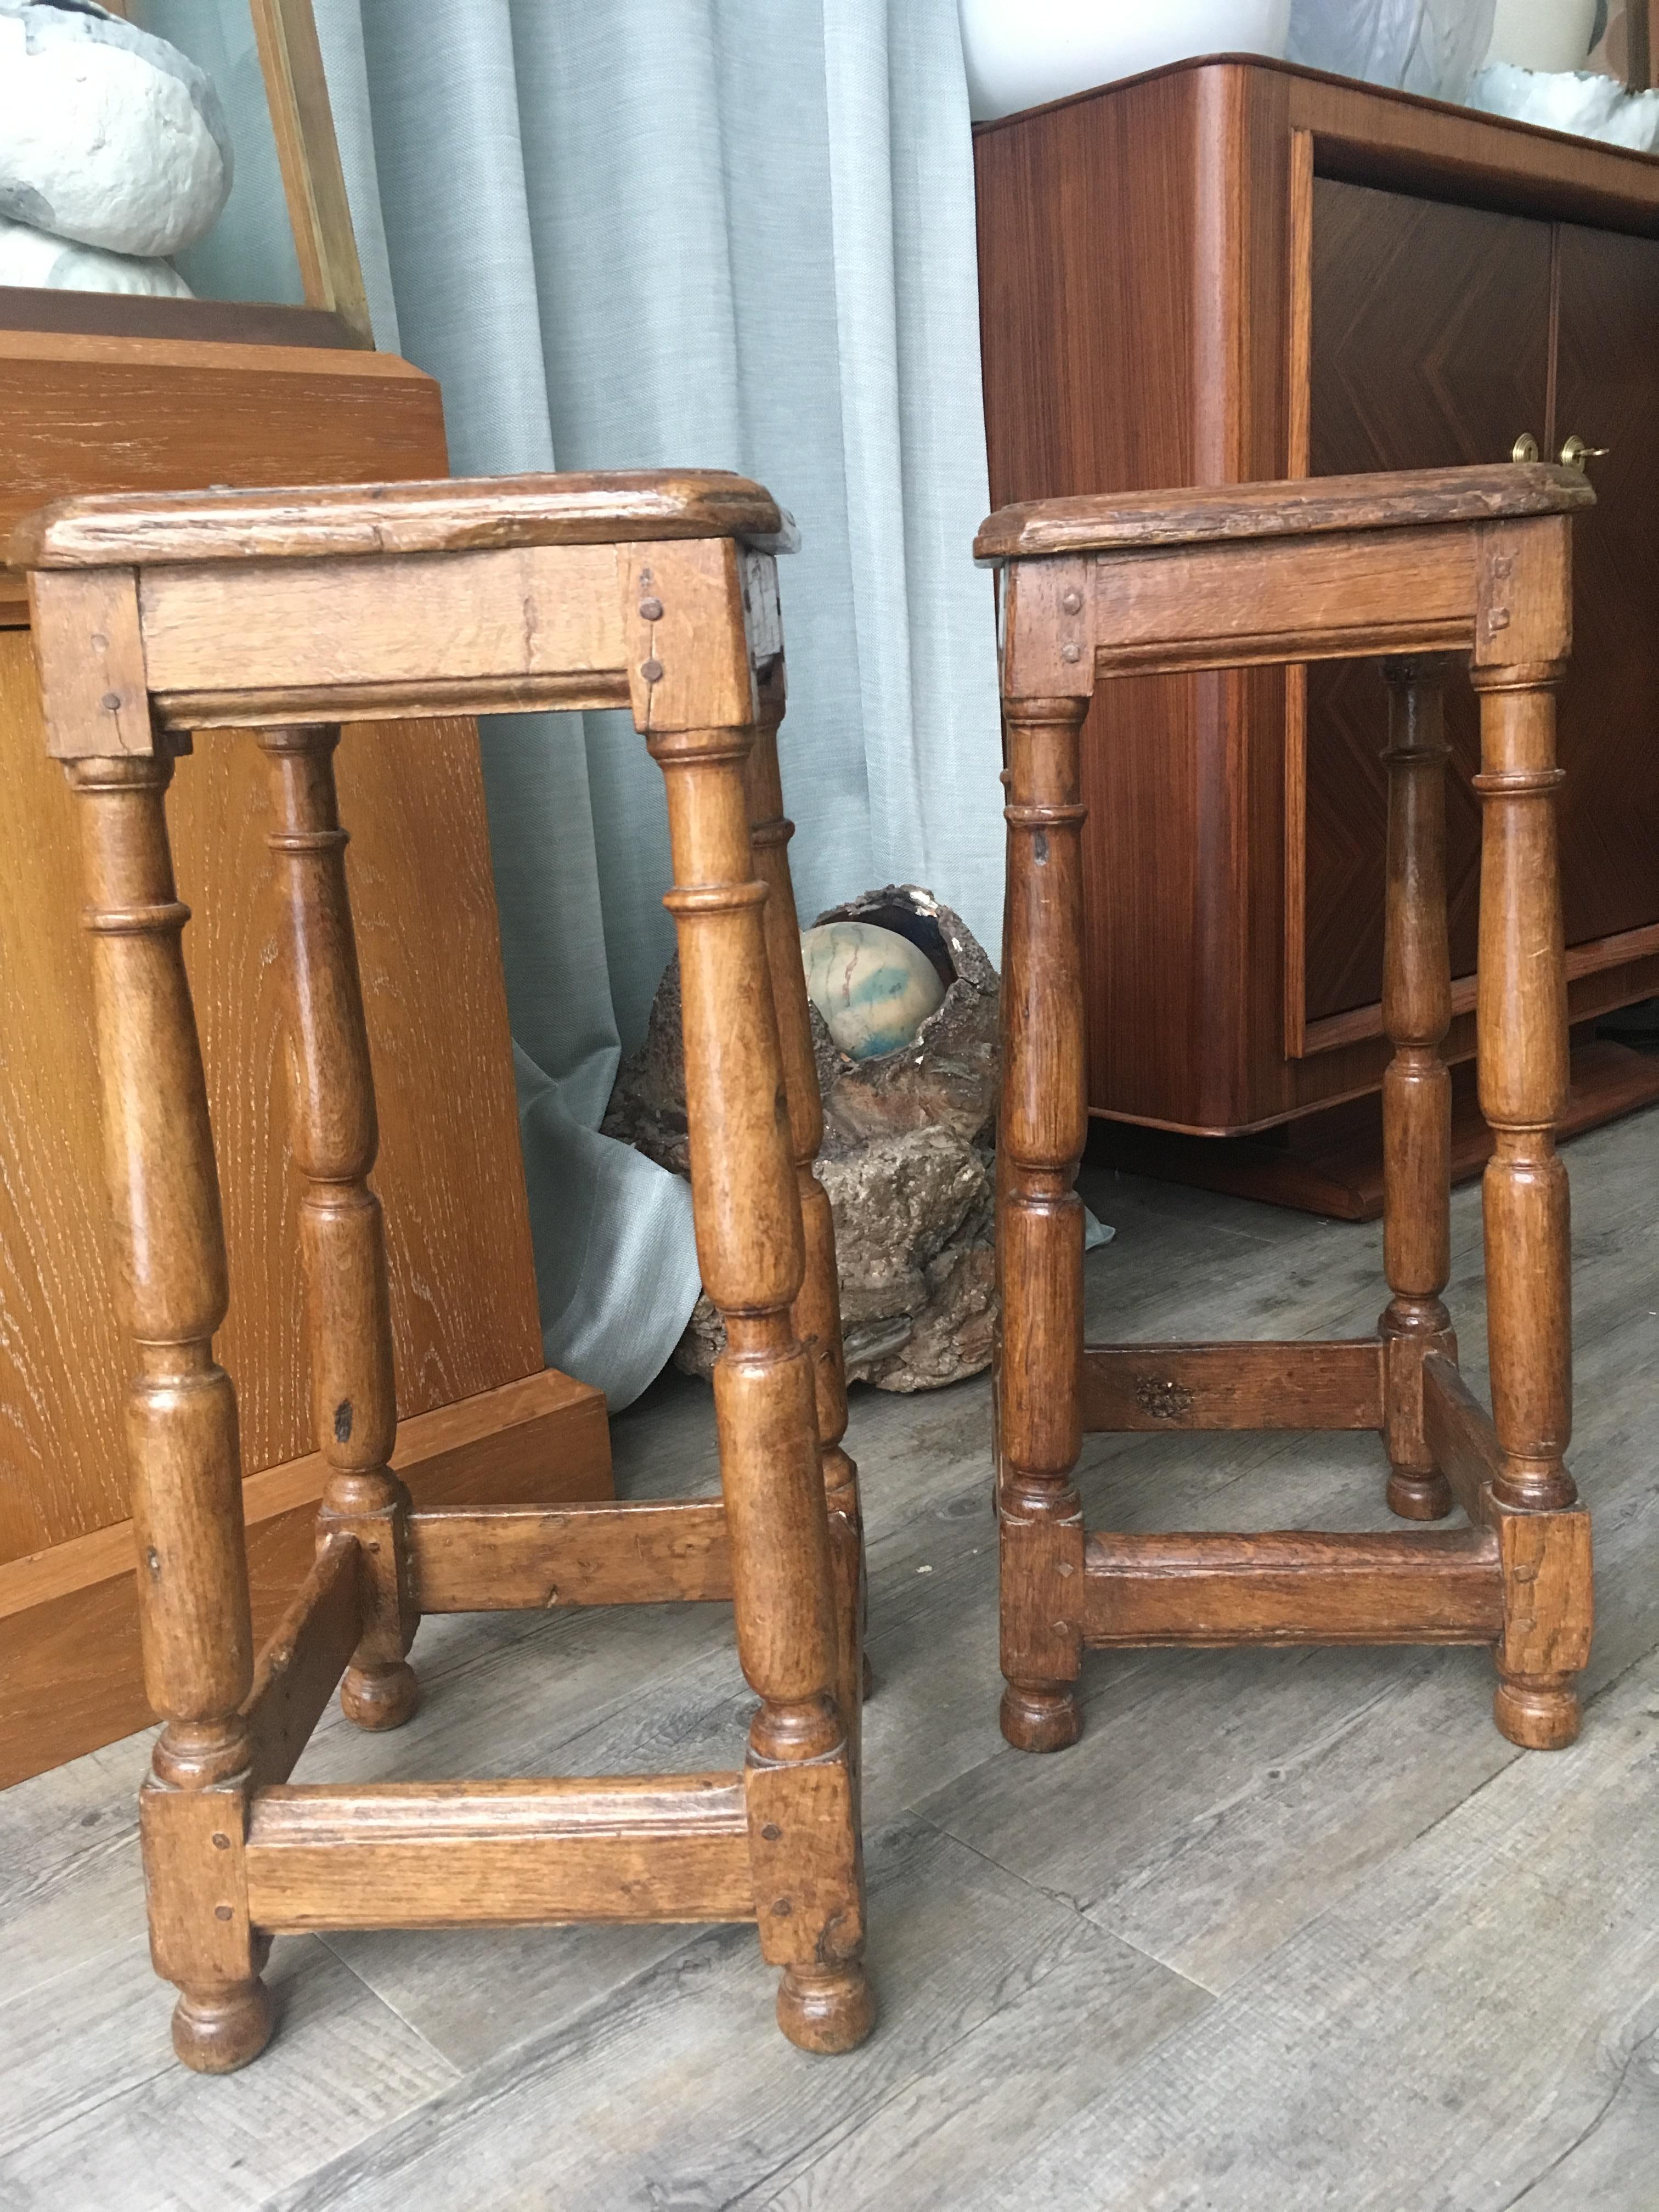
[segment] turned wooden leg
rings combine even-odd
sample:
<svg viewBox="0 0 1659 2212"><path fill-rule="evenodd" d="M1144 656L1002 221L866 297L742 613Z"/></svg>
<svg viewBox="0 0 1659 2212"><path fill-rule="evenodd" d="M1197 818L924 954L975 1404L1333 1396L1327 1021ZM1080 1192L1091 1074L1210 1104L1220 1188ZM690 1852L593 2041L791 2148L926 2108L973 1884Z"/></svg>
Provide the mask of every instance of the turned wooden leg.
<svg viewBox="0 0 1659 2212"><path fill-rule="evenodd" d="M1378 1324L1385 1346L1385 1441L1389 1467L1386 1502L1395 1514L1414 1520L1437 1520L1450 1511L1453 1499L1446 1477L1436 1469L1424 1435L1422 1363L1431 1351L1456 1359L1455 1340L1442 1296L1449 1275L1450 1078L1439 1053L1451 1013L1445 879L1443 678L1449 664L1438 657L1385 662L1389 694L1389 804L1382 1009L1384 1028L1395 1049L1383 1079L1385 1273L1393 1296Z"/></svg>
<svg viewBox="0 0 1659 2212"><path fill-rule="evenodd" d="M1080 1501L1073 1476L1081 1443L1079 1395L1083 1333L1083 1206L1073 1186L1086 1133L1079 781L1079 733L1088 701L1069 698L1011 700L1005 704L1008 746L1007 871L1002 1012L1003 1060L998 1188L998 1243L1002 1310L999 1386L1003 1734L1017 1748L1048 1752L1074 1742L1081 1723L1074 1684L1080 1672L1083 1534Z"/></svg>
<svg viewBox="0 0 1659 2212"><path fill-rule="evenodd" d="M408 1491L388 1467L398 1426L384 1232L380 1201L367 1181L379 1146L374 1095L344 865L348 833L339 826L332 757L339 730L330 726L267 728L259 738L270 765L274 826L268 838L284 917L284 988L291 1051L293 1155L305 1182L300 1220L315 1437L328 1470L318 1522L319 1540L349 1533L362 1546L363 1636L341 1686L342 1711L360 1727L385 1730L406 1722L419 1705L418 1682L405 1657L419 1620L411 1592L407 1535Z"/></svg>
<svg viewBox="0 0 1659 2212"><path fill-rule="evenodd" d="M79 805L93 968L107 1181L113 1213L113 1284L134 1365L125 1414L145 1692L164 1723L140 1804L154 1963L180 1990L172 2031L177 2055L197 2071L228 2072L256 2057L270 2033L270 1999L259 1976L264 1949L248 1921L242 1870L249 1750L241 1705L252 1686L252 1656L235 1392L211 1351L228 1298L219 1190L199 1047L180 941L188 911L176 897L164 810L169 758L77 760L68 769Z"/></svg>
<svg viewBox="0 0 1659 2212"><path fill-rule="evenodd" d="M744 778L750 732L726 727L651 732L650 749L665 771L676 885L665 902L675 917L680 956L690 1171L702 1279L726 1322L726 1346L714 1377L740 1662L761 1702L750 1727L745 1782L763 1955L783 1968L777 2017L789 2039L813 2051L843 2051L864 2039L873 2021L872 2001L865 1972L862 1877L848 1730L836 1694L841 1645L815 1412L813 1365L790 1320L805 1275L802 1218L765 941L766 884L754 878ZM686 594L665 554L648 574L658 615ZM688 648L672 628L654 636L659 668Z"/></svg>
<svg viewBox="0 0 1659 2212"><path fill-rule="evenodd" d="M1570 1743L1578 1730L1578 1705L1572 1677L1587 1656L1590 1601L1588 1522L1563 1460L1571 1426L1570 1237L1567 1176L1553 1140L1568 1083L1567 1012L1555 818L1554 688L1564 672L1559 664L1474 669L1481 709L1483 833L1477 1015L1480 1099L1495 1144L1482 1183L1492 1399L1503 1465L1490 1489L1504 1565L1505 1633L1498 1650L1497 1724L1514 1741L1534 1748Z"/></svg>
<svg viewBox="0 0 1659 2212"><path fill-rule="evenodd" d="M866 1600L861 1519L856 1465L842 1445L848 1419L834 1229L829 1199L814 1170L823 1134L823 1117L787 847L794 825L783 816L776 739L784 705L783 663L778 659L764 681L745 777L755 870L769 894L764 911L767 951L788 1105L789 1127L803 1226L805 1269L792 1315L793 1330L812 1362L819 1455L828 1506L831 1568L836 1589L840 1644L836 1691L856 1765L861 1702L868 1684L863 1647Z"/></svg>

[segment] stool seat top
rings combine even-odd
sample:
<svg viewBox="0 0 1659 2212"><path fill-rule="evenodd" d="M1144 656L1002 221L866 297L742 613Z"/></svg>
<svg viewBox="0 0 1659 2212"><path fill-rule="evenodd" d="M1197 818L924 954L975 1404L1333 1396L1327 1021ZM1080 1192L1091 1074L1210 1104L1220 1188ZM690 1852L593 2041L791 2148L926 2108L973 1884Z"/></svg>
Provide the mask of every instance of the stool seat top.
<svg viewBox="0 0 1659 2212"><path fill-rule="evenodd" d="M520 546L725 537L775 552L793 551L798 540L793 520L760 484L723 470L681 470L548 474L375 484L89 495L59 501L21 521L11 538L9 558L20 568L68 568L272 558L328 558L480 550Z"/></svg>
<svg viewBox="0 0 1659 2212"><path fill-rule="evenodd" d="M1325 477L1206 488L1068 496L1011 505L994 512L980 528L974 551L981 562L1082 552L1168 549L1207 542L1286 538L1315 533L1486 521L1569 512L1595 504L1594 490L1582 470L1554 464L1510 463L1430 471Z"/></svg>

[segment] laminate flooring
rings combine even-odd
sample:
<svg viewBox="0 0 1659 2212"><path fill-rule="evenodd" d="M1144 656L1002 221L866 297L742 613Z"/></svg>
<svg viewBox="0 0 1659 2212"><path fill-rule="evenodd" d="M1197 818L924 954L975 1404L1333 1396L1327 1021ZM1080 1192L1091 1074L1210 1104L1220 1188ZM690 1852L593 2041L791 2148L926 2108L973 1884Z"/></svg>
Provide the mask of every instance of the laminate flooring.
<svg viewBox="0 0 1659 2212"><path fill-rule="evenodd" d="M1428 1650L1103 1653L1087 1661L1085 1735L1063 1756L1023 1758L1000 1742L986 1381L910 1399L855 1391L850 1439L866 1481L876 1698L866 1713L866 1832L878 2028L857 2054L814 2061L783 2043L750 1929L657 1928L285 1938L272 1955L280 2032L258 2063L222 2081L176 2065L144 1938L133 1804L148 1739L137 1736L0 1795L0 2207L6 2212L495 2212L495 2208L751 2208L751 2212L1085 2208L1091 2212L1656 2212L1659 2172L1659 1113L1597 1131L1572 1145L1579 1484L1595 1510L1599 1615L1583 1740L1562 1754L1520 1754L1492 1729L1486 1654ZM722 1607L434 1620L416 1645L427 1702L407 1730L366 1739L331 1717L297 1778L480 1777L735 1764L749 1704ZM1381 1306L1380 1232L1085 1170L1085 1195L1119 1234L1087 1262L1091 1330L1126 1337L1329 1334L1369 1328ZM1089 1518L1124 1527L1388 1526L1374 1437L1094 1437L1083 1462ZM696 1494L715 1482L707 1389L670 1375L613 1425L621 1492ZM1478 1193L1455 1195L1452 1301L1469 1370L1484 1384Z"/></svg>

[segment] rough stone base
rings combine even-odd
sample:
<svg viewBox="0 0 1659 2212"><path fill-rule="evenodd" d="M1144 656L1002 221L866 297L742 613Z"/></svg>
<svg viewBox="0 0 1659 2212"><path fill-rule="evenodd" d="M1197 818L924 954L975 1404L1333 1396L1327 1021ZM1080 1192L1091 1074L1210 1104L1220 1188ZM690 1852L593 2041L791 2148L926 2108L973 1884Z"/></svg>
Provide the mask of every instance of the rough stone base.
<svg viewBox="0 0 1659 2212"><path fill-rule="evenodd" d="M849 1155L822 1160L818 1169L835 1218L848 1377L901 1393L939 1387L989 1365L995 1319L993 1237L994 1155L943 1129L915 1131L868 1143ZM699 1298L674 1360L685 1371L708 1376L725 1342L720 1316L706 1296Z"/></svg>
<svg viewBox="0 0 1659 2212"><path fill-rule="evenodd" d="M900 1393L933 1388L981 1371L990 1364L995 1318L993 1217L994 1172L991 1140L997 1081L998 977L961 920L916 886L890 886L817 917L872 921L909 936L935 963L947 985L945 999L909 1047L860 1063L839 1053L814 1011L814 1052L824 1106L825 1136L817 1170L834 1212L848 1377ZM688 1174L678 964L670 964L653 1003L645 1045L623 1066L604 1126L605 1133L631 1144L673 1173ZM700 1297L674 1359L684 1371L708 1376L724 1343L720 1317L708 1298Z"/></svg>

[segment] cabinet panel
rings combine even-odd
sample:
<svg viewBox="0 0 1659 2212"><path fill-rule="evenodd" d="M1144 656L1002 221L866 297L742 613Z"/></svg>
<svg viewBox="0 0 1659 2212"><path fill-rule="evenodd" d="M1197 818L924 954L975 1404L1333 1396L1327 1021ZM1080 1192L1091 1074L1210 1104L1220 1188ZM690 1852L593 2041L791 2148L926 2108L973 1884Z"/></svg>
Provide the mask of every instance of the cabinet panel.
<svg viewBox="0 0 1659 2212"><path fill-rule="evenodd" d="M1598 504L1574 529L1574 653L1560 702L1560 757L1567 775L1559 801L1566 930L1569 945L1651 925L1659 918L1659 701L1655 689L1655 611L1659 605L1659 241L1563 224L1559 234L1559 341L1555 431L1558 444L1571 433L1611 451L1588 464Z"/></svg>
<svg viewBox="0 0 1659 2212"><path fill-rule="evenodd" d="M1310 472L1317 475L1488 462L1506 457L1517 434L1547 434L1552 240L1549 224L1316 177L1313 201ZM1375 1002L1381 994L1386 784L1379 757L1386 738L1386 696L1373 663L1316 665L1307 672L1305 1008L1310 1020ZM1468 781L1478 763L1478 731L1472 693L1455 680L1447 687L1447 724L1455 763L1448 790L1448 868L1454 973L1474 967L1478 892L1478 803Z"/></svg>

